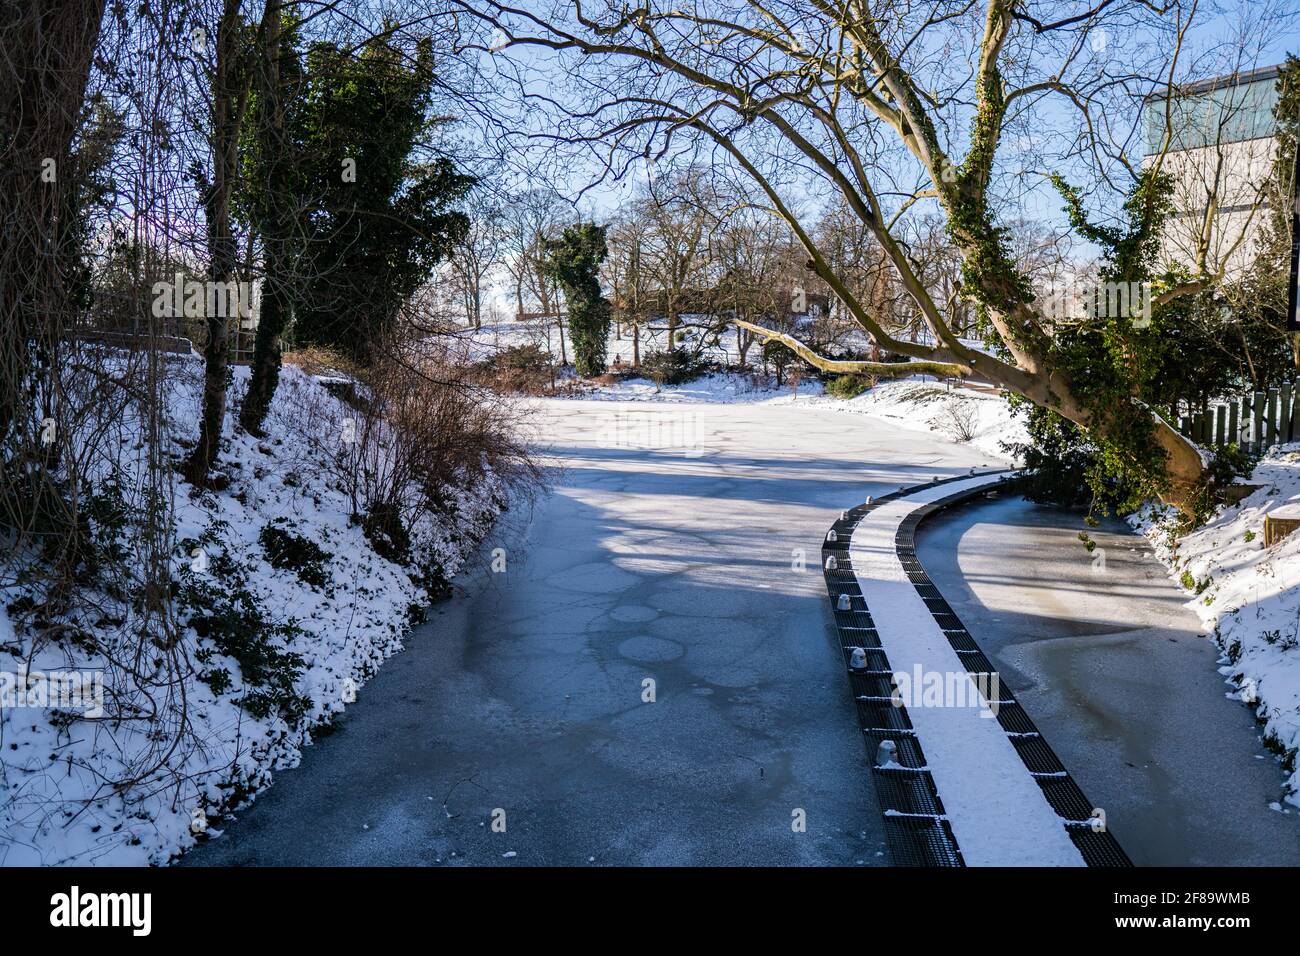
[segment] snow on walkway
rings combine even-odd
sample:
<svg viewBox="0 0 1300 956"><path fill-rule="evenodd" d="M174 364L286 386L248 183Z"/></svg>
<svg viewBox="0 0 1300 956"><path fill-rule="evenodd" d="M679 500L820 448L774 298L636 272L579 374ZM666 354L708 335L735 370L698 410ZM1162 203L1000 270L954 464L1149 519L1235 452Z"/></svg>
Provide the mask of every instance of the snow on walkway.
<svg viewBox="0 0 1300 956"><path fill-rule="evenodd" d="M986 706L920 706L914 700L907 709L964 860L970 866L1083 866L1083 859L1071 840L1061 818L1053 810L997 720ZM996 484L1000 475L987 475L922 489L871 510L854 530L850 545L851 564L883 647L895 672L913 673L918 665L924 675L968 672L902 567L896 549L896 533L907 516L925 504L986 484Z"/></svg>

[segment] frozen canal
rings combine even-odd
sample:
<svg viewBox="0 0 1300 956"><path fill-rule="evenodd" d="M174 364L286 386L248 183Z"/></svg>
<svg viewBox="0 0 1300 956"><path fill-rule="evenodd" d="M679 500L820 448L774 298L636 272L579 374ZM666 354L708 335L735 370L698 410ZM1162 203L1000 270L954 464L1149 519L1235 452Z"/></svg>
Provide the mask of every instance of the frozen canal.
<svg viewBox="0 0 1300 956"><path fill-rule="evenodd" d="M918 533L918 556L934 581L1090 800L1105 811L1110 828L1135 865L1300 865L1300 820L1290 803L1285 814L1268 806L1281 800L1282 769L1262 745L1250 709L1224 696L1229 690L1217 672L1217 649L1200 631L1198 619L1144 541L1115 519L1090 533L1104 553L1104 561L1088 554L1076 537L1083 517L1009 496L956 509L931 518Z"/></svg>
<svg viewBox="0 0 1300 956"><path fill-rule="evenodd" d="M546 433L564 473L529 514L513 513L484 545L480 567L457 578L459 596L441 606L367 686L331 735L322 739L214 841L185 858L191 864L883 864L889 861L819 565L821 539L839 511L872 495L991 462L972 449L865 417L826 409L785 406L555 401L546 404ZM492 548L504 548L505 573L491 573Z"/></svg>

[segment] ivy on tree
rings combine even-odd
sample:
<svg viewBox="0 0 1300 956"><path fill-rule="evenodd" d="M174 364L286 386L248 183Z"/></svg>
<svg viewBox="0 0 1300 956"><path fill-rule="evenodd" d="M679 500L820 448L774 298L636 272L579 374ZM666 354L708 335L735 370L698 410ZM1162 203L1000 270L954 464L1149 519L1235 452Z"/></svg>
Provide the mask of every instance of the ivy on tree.
<svg viewBox="0 0 1300 956"><path fill-rule="evenodd" d="M607 344L611 318L611 309L600 288L599 268L607 256L606 227L579 223L565 229L560 238L547 242L545 268L547 275L560 285L567 303L568 321L576 371L580 376L593 376L605 373Z"/></svg>
<svg viewBox="0 0 1300 956"><path fill-rule="evenodd" d="M1168 421L1176 420L1179 403L1204 404L1238 384L1240 372L1231 351L1222 347L1221 303L1213 290L1152 305L1149 324L1136 322L1135 314L1101 314L1058 325L1051 340L1050 357L1072 380L1074 396L1103 427L1083 430L1058 413L1011 395L1011 402L1027 417L1029 442L1015 447L1030 471L1028 494L1032 499L1070 505L1090 498L1093 509L1126 511L1167 489L1166 454L1157 441L1152 410ZM1169 175L1146 169L1125 202L1122 220L1116 225L1096 225L1087 218L1079 193L1058 175L1052 181L1065 200L1065 210L1076 232L1101 249L1102 267L1097 279L1104 284L1146 284L1154 297L1159 290L1176 287L1191 277L1175 265L1156 271L1163 228L1173 214L1172 181ZM1220 486L1229 482L1238 467L1206 471L1205 480L1187 502L1186 517L1194 521L1205 516Z"/></svg>

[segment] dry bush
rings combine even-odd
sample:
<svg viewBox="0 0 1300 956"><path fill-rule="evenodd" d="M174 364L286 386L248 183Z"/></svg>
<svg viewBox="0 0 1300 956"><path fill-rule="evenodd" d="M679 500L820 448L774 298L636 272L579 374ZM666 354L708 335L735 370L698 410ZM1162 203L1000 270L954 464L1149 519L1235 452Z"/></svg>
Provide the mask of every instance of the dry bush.
<svg viewBox="0 0 1300 956"><path fill-rule="evenodd" d="M294 366L313 376L337 376L356 379L360 370L353 361L335 350L323 347L311 346L285 352L282 356L283 364Z"/></svg>
<svg viewBox="0 0 1300 956"><path fill-rule="evenodd" d="M979 408L975 403L952 397L945 405L941 426L944 432L955 441L964 443L972 440L975 436L979 423Z"/></svg>
<svg viewBox="0 0 1300 956"><path fill-rule="evenodd" d="M495 483L503 496L507 488L527 493L539 487L542 473L530 453L526 438L528 411L524 405L476 384L475 370L454 362L446 349L425 342L416 347L391 348L361 374L351 403L356 417L339 423L339 452L335 455L341 482L377 551L395 560L420 562L421 556L411 542L413 529L427 521L454 517L456 490L488 481Z"/></svg>
<svg viewBox="0 0 1300 956"><path fill-rule="evenodd" d="M550 393L554 384L553 356L536 345L527 344L503 348L490 357L473 366L473 380L479 384L503 394L538 396Z"/></svg>

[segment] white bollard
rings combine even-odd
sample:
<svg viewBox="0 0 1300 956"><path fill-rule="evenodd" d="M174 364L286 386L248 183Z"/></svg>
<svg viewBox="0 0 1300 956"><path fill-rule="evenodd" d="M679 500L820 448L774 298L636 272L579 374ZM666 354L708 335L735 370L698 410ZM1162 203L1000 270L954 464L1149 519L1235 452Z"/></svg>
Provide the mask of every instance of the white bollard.
<svg viewBox="0 0 1300 956"><path fill-rule="evenodd" d="M880 742L875 760L877 767L884 768L899 765L896 759L897 749L896 743L891 740L887 739Z"/></svg>
<svg viewBox="0 0 1300 956"><path fill-rule="evenodd" d="M839 594L837 602L837 610L842 611L848 611L852 610L851 597L849 594Z"/></svg>
<svg viewBox="0 0 1300 956"><path fill-rule="evenodd" d="M832 555L827 557L824 566L826 570L836 570L838 567L838 563L836 557Z"/></svg>
<svg viewBox="0 0 1300 956"><path fill-rule="evenodd" d="M852 647L849 666L851 670L858 671L864 671L867 667L867 662L864 648L860 647Z"/></svg>
<svg viewBox="0 0 1300 956"><path fill-rule="evenodd" d="M836 531L832 529L827 533L826 542L833 543L837 542L838 538Z"/></svg>

